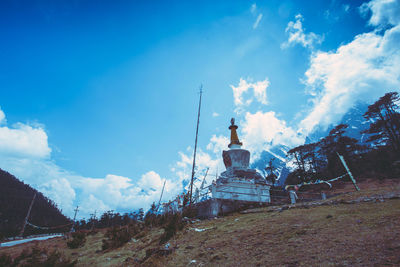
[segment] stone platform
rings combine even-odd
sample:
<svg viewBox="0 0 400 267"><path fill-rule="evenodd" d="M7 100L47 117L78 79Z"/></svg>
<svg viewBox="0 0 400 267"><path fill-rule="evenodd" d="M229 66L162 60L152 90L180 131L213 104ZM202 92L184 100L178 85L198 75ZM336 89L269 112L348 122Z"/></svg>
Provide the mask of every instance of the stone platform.
<svg viewBox="0 0 400 267"><path fill-rule="evenodd" d="M236 200L218 199L208 199L208 200L201 202L195 204L195 208L197 212L197 216L195 217L202 218L211 218L228 214L237 211L242 210L247 208L258 207L260 203L256 202L240 201Z"/></svg>
<svg viewBox="0 0 400 267"><path fill-rule="evenodd" d="M221 182L214 184L211 187L212 197L218 199L225 199L245 201L251 202L268 203L270 202L270 186L264 183L256 183L253 181L242 179L236 179L228 179L225 183Z"/></svg>

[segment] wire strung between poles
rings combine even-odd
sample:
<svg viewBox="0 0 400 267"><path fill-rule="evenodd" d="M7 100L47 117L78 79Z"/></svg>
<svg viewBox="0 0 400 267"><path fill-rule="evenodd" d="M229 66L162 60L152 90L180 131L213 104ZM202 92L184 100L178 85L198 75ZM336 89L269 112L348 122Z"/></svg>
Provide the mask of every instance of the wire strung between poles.
<svg viewBox="0 0 400 267"><path fill-rule="evenodd" d="M74 223L70 223L63 225L51 227L45 227L39 226L32 224L29 222L26 223L29 225L37 229L45 230L56 229L68 226L73 224Z"/></svg>

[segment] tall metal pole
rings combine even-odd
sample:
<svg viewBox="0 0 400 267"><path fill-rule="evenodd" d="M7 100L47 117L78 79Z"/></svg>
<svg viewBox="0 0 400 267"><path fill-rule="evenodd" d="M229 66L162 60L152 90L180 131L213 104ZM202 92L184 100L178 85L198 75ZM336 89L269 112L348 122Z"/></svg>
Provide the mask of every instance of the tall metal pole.
<svg viewBox="0 0 400 267"><path fill-rule="evenodd" d="M26 216L24 222L23 226L21 230L20 235L22 238L24 231L24 230L26 226L28 219L30 215L31 210L37 193L35 191L33 198L31 202Z"/></svg>
<svg viewBox="0 0 400 267"><path fill-rule="evenodd" d="M202 84L200 87L200 95L199 102L198 115L196 132L195 143L194 153L193 160L192 173L190 187L189 205L193 204L192 203L192 193L193 185L195 170L195 163L197 146L198 132L199 127L200 111L201 107L202 91Z"/></svg>

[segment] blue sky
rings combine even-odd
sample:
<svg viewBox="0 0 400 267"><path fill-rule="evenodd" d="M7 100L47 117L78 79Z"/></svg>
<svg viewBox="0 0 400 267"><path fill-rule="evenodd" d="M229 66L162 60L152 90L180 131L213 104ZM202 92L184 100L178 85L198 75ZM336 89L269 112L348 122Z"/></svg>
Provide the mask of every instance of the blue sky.
<svg viewBox="0 0 400 267"><path fill-rule="evenodd" d="M168 179L166 199L179 192L181 183L190 173L190 160L194 139L199 85L203 84L204 89L199 142L200 151L199 174L208 166L215 172L224 170L219 157L229 134L227 128L231 117L236 117L239 125L239 135L255 158L264 150L275 144L298 145L309 132L336 122L358 100L372 101L388 90L399 88L398 45L399 1L338 1L68 1L1 1L0 6L0 30L2 34L0 45L0 166L49 195L71 216L73 205L83 205L82 216L92 213L94 208L124 211L148 205L158 198L163 179Z"/></svg>

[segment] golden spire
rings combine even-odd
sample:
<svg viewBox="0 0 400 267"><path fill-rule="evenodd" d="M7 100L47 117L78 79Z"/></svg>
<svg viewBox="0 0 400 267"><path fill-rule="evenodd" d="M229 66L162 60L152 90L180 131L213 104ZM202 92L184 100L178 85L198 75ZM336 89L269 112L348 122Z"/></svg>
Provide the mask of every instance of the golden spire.
<svg viewBox="0 0 400 267"><path fill-rule="evenodd" d="M231 131L231 138L230 136L231 141L229 145L227 146L230 148L236 148L234 147L241 148L239 147L243 145L242 144L239 140L236 130L238 127L239 126L235 125L235 120L233 117L231 120L231 126L229 126L229 128Z"/></svg>

